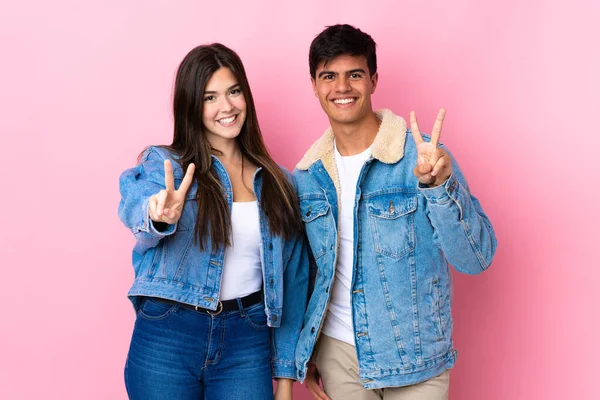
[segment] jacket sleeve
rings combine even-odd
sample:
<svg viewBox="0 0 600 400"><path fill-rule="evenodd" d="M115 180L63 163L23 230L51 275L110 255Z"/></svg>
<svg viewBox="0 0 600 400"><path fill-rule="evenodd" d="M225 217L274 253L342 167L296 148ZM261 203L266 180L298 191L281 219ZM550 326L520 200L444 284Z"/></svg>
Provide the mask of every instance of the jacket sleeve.
<svg viewBox="0 0 600 400"><path fill-rule="evenodd" d="M294 241L288 243L290 255L284 267L283 278L284 287L282 319L280 327L273 329L273 377L278 378L288 378L298 380L298 375L295 360L296 345L301 331L307 302L308 290L309 261L306 242L303 233Z"/></svg>
<svg viewBox="0 0 600 400"><path fill-rule="evenodd" d="M281 325L273 330L272 360L274 378L287 378L297 380L298 376L295 360L295 351L302 327L308 299L309 281L309 262L308 243L303 231L294 240L286 242L284 250L283 293L283 305ZM284 169L286 175L296 191L297 187L294 177Z"/></svg>
<svg viewBox="0 0 600 400"><path fill-rule="evenodd" d="M426 211L434 230L434 242L440 247L448 261L460 272L473 275L478 274L485 270L490 266L497 247L497 242L494 230L480 203L470 192L467 182L458 165L448 150L445 149L452 160L453 174L441 185L434 188L419 187L420 192L426 199Z"/></svg>
<svg viewBox="0 0 600 400"><path fill-rule="evenodd" d="M126 170L121 174L119 182L121 197L118 210L119 219L133 232L139 246L144 250L157 246L159 242L163 237L173 234L176 230L177 224L168 225L155 223L149 218L148 211L149 198L161 190L166 188L164 181L164 159L154 148L150 147L142 155L140 162L136 167Z"/></svg>

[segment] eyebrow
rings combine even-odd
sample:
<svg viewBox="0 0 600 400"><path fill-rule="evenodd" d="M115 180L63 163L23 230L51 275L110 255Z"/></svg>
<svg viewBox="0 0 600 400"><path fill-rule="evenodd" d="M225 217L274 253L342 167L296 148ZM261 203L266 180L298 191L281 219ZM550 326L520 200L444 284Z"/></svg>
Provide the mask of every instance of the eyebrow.
<svg viewBox="0 0 600 400"><path fill-rule="evenodd" d="M356 68L358 69L354 69L347 71L346 70L346 74L350 74L360 72L364 74L366 74L366 72L365 70L361 68ZM324 75L338 75L338 73L331 71L321 71L318 75L319 78L323 76Z"/></svg>
<svg viewBox="0 0 600 400"><path fill-rule="evenodd" d="M237 87L241 85L238 83L237 83L227 88L226 92ZM204 91L204 94L217 94L217 92L215 91Z"/></svg>

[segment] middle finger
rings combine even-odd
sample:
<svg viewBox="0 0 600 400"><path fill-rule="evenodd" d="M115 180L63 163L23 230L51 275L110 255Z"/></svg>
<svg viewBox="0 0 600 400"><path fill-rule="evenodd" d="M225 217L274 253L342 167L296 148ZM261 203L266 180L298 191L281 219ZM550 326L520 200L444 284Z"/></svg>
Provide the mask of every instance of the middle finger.
<svg viewBox="0 0 600 400"><path fill-rule="evenodd" d="M437 117L432 130L431 142L436 148L438 145L445 116L446 110L442 108L438 113Z"/></svg>

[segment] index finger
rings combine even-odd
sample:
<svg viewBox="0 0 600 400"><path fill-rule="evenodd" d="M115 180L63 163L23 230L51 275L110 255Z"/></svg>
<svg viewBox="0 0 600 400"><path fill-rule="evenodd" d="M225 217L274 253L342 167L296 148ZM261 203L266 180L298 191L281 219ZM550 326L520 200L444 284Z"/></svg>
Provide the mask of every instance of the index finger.
<svg viewBox="0 0 600 400"><path fill-rule="evenodd" d="M165 182L166 190L169 191L174 191L174 179L172 165L170 161L171 160L164 160Z"/></svg>
<svg viewBox="0 0 600 400"><path fill-rule="evenodd" d="M436 148L438 145L439 139L441 135L441 131L446 111L444 108L441 108L436 118L432 131L431 140L431 144L433 144Z"/></svg>
<svg viewBox="0 0 600 400"><path fill-rule="evenodd" d="M418 145L424 142L424 141L421 135L418 125L415 112L411 110L410 115L410 122L412 135L415 142Z"/></svg>
<svg viewBox="0 0 600 400"><path fill-rule="evenodd" d="M186 173L183 179L181 184L178 189L178 191L183 191L183 193L186 193L191 185L192 184L195 170L195 165L194 163L190 163L187 168Z"/></svg>

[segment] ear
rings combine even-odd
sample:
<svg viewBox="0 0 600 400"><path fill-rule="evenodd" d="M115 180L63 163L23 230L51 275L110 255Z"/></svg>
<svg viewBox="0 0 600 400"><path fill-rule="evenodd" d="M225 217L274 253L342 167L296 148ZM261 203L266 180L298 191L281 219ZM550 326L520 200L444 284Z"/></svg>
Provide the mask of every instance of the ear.
<svg viewBox="0 0 600 400"><path fill-rule="evenodd" d="M316 83L315 79L311 77L310 80L311 78L311 82L313 89L313 91L316 97L318 97L318 93L316 85Z"/></svg>
<svg viewBox="0 0 600 400"><path fill-rule="evenodd" d="M372 85L371 94L374 94L375 91L377 86L378 80L378 74L377 72L369 79L371 79Z"/></svg>

